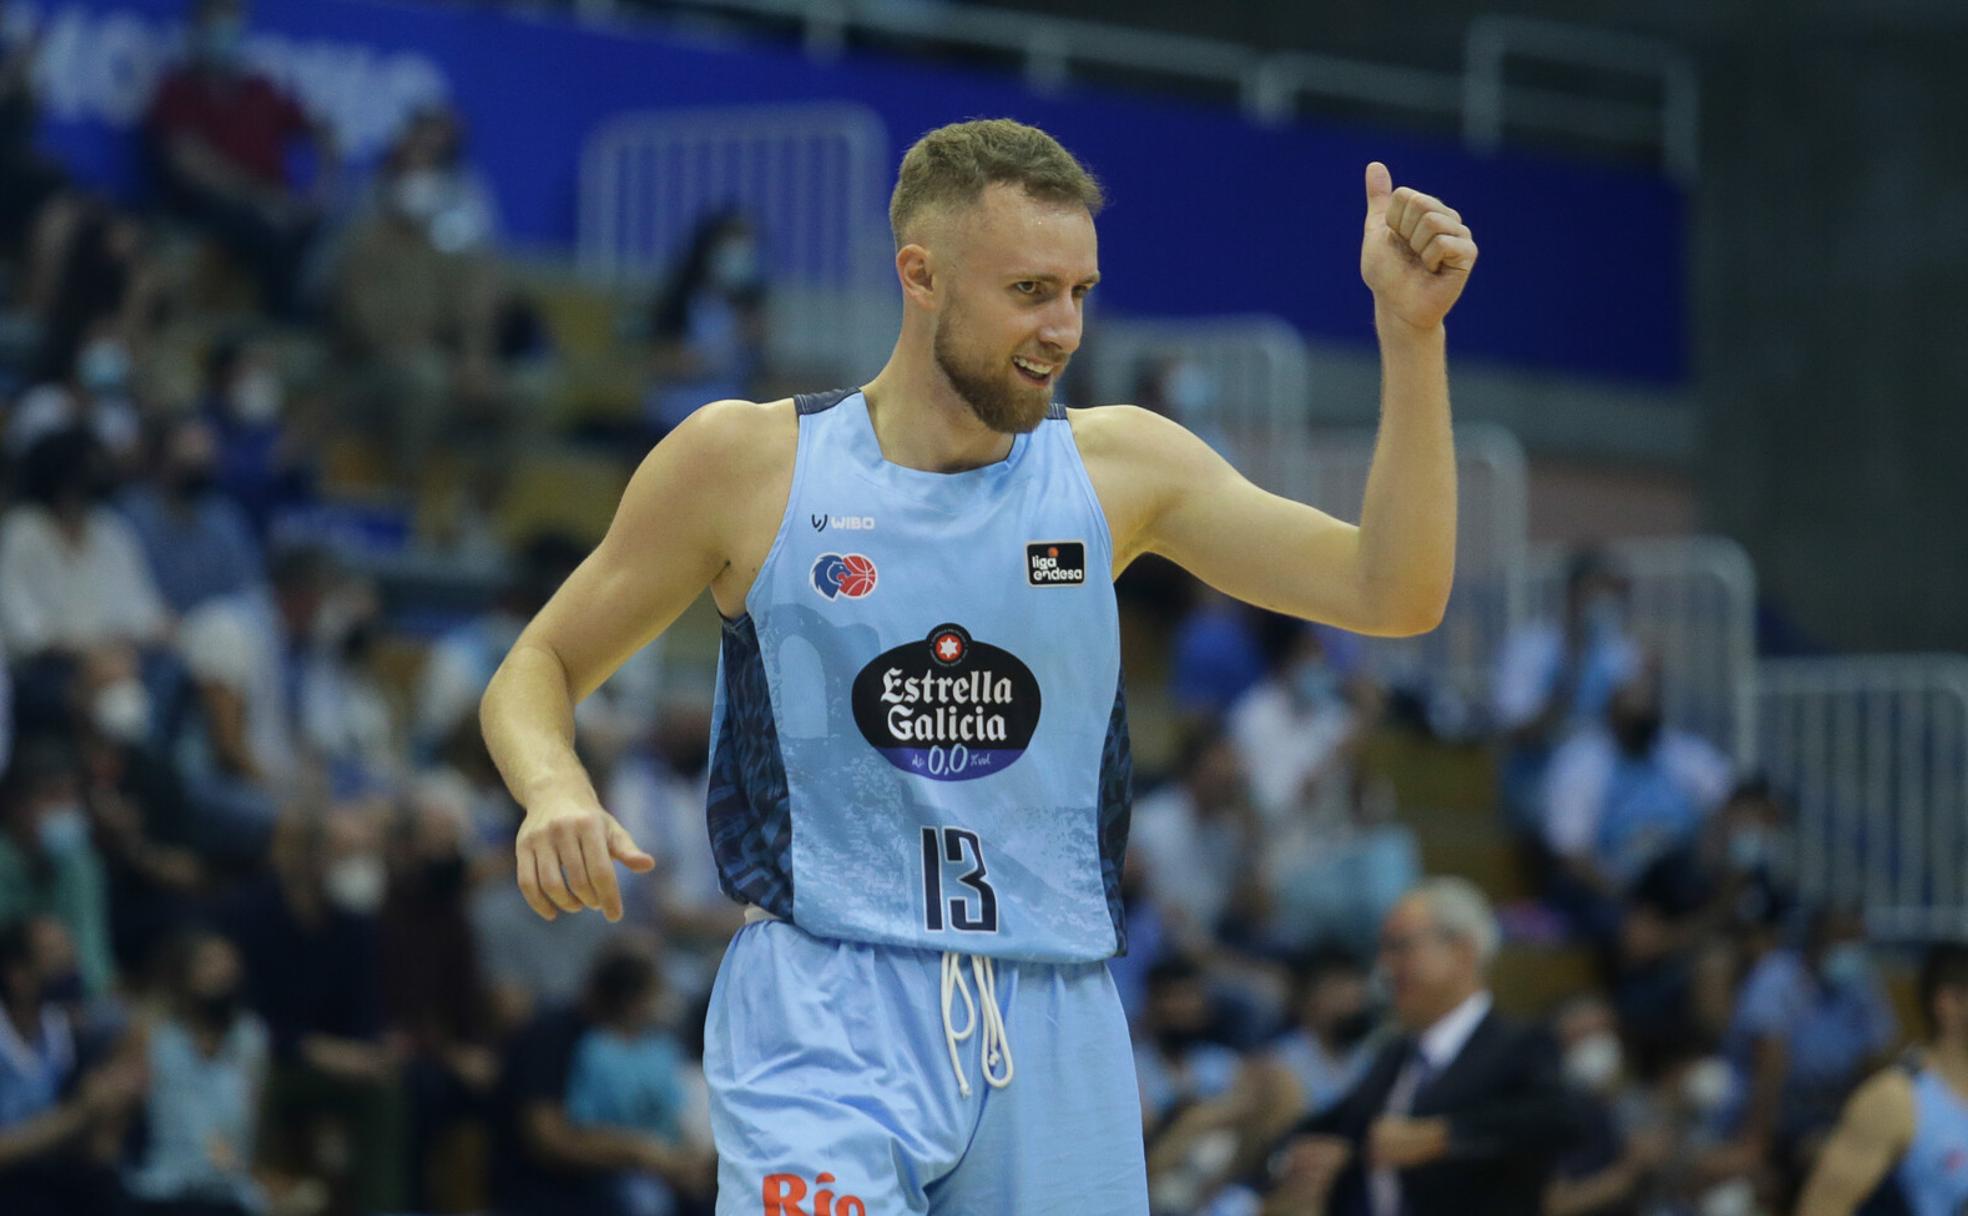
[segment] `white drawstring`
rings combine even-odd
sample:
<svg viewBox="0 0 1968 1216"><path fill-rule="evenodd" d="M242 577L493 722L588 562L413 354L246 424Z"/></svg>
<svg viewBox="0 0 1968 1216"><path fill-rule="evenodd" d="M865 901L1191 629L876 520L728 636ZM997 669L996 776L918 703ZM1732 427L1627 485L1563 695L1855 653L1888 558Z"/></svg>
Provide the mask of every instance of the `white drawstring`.
<svg viewBox="0 0 1968 1216"><path fill-rule="evenodd" d="M969 1098L971 1091L959 1053L959 1045L976 1033L981 1025L982 1074L989 1086L1002 1089L1011 1083L1014 1069L1007 1033L995 992L995 972L993 960L983 956L972 956L970 960L977 987L977 998L973 999L962 973L963 955L946 951L942 957L941 980L941 1002L946 1041L952 1067L962 1096ZM953 995L960 996L966 1009L962 1028L955 1025Z"/></svg>

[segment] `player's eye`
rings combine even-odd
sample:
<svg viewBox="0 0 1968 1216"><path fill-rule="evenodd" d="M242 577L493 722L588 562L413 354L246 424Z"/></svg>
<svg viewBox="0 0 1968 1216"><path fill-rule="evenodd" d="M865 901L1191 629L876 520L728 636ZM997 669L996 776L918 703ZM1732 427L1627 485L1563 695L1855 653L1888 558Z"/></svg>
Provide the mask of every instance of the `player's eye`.
<svg viewBox="0 0 1968 1216"><path fill-rule="evenodd" d="M1036 295L1039 290L1039 284L1033 280L1023 280L1014 284L1014 290L1025 295Z"/></svg>

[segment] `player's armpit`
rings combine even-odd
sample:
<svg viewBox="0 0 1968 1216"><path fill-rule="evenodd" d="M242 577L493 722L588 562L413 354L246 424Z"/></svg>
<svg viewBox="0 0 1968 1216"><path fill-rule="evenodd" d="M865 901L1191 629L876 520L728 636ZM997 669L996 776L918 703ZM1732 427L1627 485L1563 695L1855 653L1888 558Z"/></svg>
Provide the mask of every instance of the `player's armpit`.
<svg viewBox="0 0 1968 1216"><path fill-rule="evenodd" d="M1897 1069L1889 1069L1864 1084L1849 1101L1838 1126L1820 1154L1800 1201L1798 1216L1852 1216L1894 1166L1913 1137L1914 1101L1910 1079Z"/></svg>
<svg viewBox="0 0 1968 1216"><path fill-rule="evenodd" d="M1363 579L1359 528L1308 505L1270 493L1252 483L1198 437L1171 420L1131 405L1073 411L1076 435L1114 532L1119 565L1144 551L1163 555L1222 592L1266 609L1374 636L1401 636L1425 630L1398 604L1376 602Z"/></svg>
<svg viewBox="0 0 1968 1216"><path fill-rule="evenodd" d="M670 625L708 585L728 561L728 525L732 496L750 485L763 429L774 421L765 406L739 401L719 401L698 410L655 446L631 479L604 539L572 574L522 634L514 648L540 646L556 657L565 671L571 696L576 702L593 692L623 663Z"/></svg>

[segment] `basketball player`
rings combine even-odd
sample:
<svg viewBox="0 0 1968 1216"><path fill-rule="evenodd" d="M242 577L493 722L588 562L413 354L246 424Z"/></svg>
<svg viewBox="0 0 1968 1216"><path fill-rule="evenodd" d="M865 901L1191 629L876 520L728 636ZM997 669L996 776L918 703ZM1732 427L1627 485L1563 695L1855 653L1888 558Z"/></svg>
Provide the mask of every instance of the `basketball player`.
<svg viewBox="0 0 1968 1216"><path fill-rule="evenodd" d="M1820 1156L1803 1193L1799 1216L1851 1216L1861 1210L1905 1211L1912 1216L1961 1216L1968 1211L1968 944L1932 946L1923 961L1918 987L1922 1009L1929 1022L1929 1037L1919 1053L1871 1078L1855 1092ZM1878 1207L1865 1206L1877 1190Z"/></svg>
<svg viewBox="0 0 1968 1216"><path fill-rule="evenodd" d="M1126 949L1119 888L1129 804L1129 760L1112 579L1141 553L1161 553L1223 591L1269 609L1377 636L1415 635L1438 623L1451 588L1456 496L1442 326L1478 255L1458 212L1368 166L1361 271L1372 292L1385 372L1379 446L1358 528L1255 487L1180 425L1130 405L1066 411L1052 394L1081 337L1083 302L1098 280L1095 180L1047 133L1005 119L932 130L906 153L890 207L905 320L891 359L864 386L761 404L722 400L701 408L656 447L633 478L607 536L524 632L491 682L481 710L488 745L526 817L518 840L518 881L538 914L621 909L612 858L639 872L654 864L600 804L574 750L571 709L708 587L724 620L710 760L709 828L723 889L750 906L711 996L706 1053L725 1216L875 1216L928 1212L1138 1216L1147 1210L1138 1102L1126 1024L1104 960Z"/></svg>

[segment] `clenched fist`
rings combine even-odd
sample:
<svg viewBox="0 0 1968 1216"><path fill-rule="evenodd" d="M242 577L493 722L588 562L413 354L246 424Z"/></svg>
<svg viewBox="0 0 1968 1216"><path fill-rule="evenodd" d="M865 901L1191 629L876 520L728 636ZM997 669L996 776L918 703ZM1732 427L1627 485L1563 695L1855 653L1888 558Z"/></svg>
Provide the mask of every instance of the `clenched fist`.
<svg viewBox="0 0 1968 1216"><path fill-rule="evenodd" d="M1377 309L1396 320L1425 331L1439 325L1460 296L1479 253L1470 230L1457 211L1440 200L1409 187L1393 188L1388 168L1377 160L1366 168L1367 207L1361 257L1361 275L1375 297Z"/></svg>

